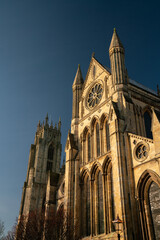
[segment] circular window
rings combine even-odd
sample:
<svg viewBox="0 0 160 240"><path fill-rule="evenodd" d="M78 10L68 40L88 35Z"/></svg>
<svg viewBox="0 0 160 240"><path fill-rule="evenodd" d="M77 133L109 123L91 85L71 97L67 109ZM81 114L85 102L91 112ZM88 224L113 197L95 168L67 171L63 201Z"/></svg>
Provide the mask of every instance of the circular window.
<svg viewBox="0 0 160 240"><path fill-rule="evenodd" d="M142 143L138 144L138 145L135 150L135 156L137 159L137 160L141 161L145 160L148 156L148 150L149 152L148 146Z"/></svg>
<svg viewBox="0 0 160 240"><path fill-rule="evenodd" d="M99 104L100 101L102 97L103 89L102 85L98 83L94 85L91 89L88 95L87 102L89 108L93 108L94 107L98 104Z"/></svg>

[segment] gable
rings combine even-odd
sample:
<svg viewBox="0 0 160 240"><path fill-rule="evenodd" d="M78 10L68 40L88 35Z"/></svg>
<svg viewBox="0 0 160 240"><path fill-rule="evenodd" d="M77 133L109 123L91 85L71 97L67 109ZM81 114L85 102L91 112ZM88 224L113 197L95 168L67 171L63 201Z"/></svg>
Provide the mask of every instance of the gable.
<svg viewBox="0 0 160 240"><path fill-rule="evenodd" d="M83 91L87 88L92 84L98 80L104 78L104 76L107 77L105 76L109 77L110 74L109 69L108 69L101 64L93 57L92 56L90 63L86 77L85 81L83 85ZM83 96L83 93L82 94Z"/></svg>
<svg viewBox="0 0 160 240"><path fill-rule="evenodd" d="M107 68L103 66L93 57L92 56L91 60L83 87L82 92L81 99L79 105L79 115L81 119L83 117L92 111L96 109L108 99L110 90L111 80L111 74Z"/></svg>

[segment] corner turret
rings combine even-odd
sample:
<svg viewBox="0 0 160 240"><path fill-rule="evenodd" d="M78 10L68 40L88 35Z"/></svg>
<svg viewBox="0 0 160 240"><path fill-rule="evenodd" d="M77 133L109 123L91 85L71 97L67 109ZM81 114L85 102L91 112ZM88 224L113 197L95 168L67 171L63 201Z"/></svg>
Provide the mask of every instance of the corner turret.
<svg viewBox="0 0 160 240"><path fill-rule="evenodd" d="M72 113L72 119L77 118L79 118L79 102L81 95L82 87L83 83L83 79L80 67L80 65L79 63L76 75L72 86L73 94L73 98Z"/></svg>
<svg viewBox="0 0 160 240"><path fill-rule="evenodd" d="M113 87L114 85L123 84L127 84L127 75L125 65L124 48L118 36L115 27L114 30L111 42L109 49L110 62L111 66L112 80Z"/></svg>

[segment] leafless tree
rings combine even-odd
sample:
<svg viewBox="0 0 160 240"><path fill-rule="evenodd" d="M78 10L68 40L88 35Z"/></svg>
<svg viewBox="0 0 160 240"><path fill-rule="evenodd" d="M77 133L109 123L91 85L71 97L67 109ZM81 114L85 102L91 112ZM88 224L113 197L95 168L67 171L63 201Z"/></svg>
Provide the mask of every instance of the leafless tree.
<svg viewBox="0 0 160 240"><path fill-rule="evenodd" d="M4 222L0 220L0 240L3 240L4 230Z"/></svg>
<svg viewBox="0 0 160 240"><path fill-rule="evenodd" d="M73 223L73 217L70 215L65 213L63 209L59 209L56 213L52 212L50 212L46 219L45 214L37 211L30 212L30 214L26 217L22 216L20 220L19 221L16 234L16 240L69 240L78 240L78 238L76 235L76 228ZM11 239L4 239L7 240L13 240Z"/></svg>

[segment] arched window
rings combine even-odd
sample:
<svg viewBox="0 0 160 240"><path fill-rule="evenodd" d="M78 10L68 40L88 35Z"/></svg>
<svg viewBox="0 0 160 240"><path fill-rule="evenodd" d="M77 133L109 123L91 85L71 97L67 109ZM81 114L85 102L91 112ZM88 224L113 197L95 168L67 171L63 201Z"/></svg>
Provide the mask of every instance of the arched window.
<svg viewBox="0 0 160 240"><path fill-rule="evenodd" d="M49 160L53 160L54 149L52 145L52 143L49 147L48 152L48 158Z"/></svg>
<svg viewBox="0 0 160 240"><path fill-rule="evenodd" d="M53 162L54 150L52 143L49 147L48 152L47 168L47 171L50 171L48 170L52 171Z"/></svg>
<svg viewBox="0 0 160 240"><path fill-rule="evenodd" d="M82 236L89 236L91 233L91 225L90 208L90 182L88 174L85 172L82 178L82 185L81 200L82 216L81 220L82 220L81 224L82 228L82 233L81 231Z"/></svg>
<svg viewBox="0 0 160 240"><path fill-rule="evenodd" d="M88 133L88 161L90 161L91 155L91 147L90 144L91 146L90 139L90 133Z"/></svg>
<svg viewBox="0 0 160 240"><path fill-rule="evenodd" d="M100 142L99 129L99 125L97 122L96 127L96 139L97 153L97 158L100 154Z"/></svg>
<svg viewBox="0 0 160 240"><path fill-rule="evenodd" d="M145 129L146 131L146 137L149 138L153 139L151 128L151 117L149 113L148 112L147 110L144 114Z"/></svg>
<svg viewBox="0 0 160 240"><path fill-rule="evenodd" d="M87 177L86 184L86 236L89 236L90 234L90 186L89 177Z"/></svg>
<svg viewBox="0 0 160 240"><path fill-rule="evenodd" d="M97 192L98 208L98 234L104 233L104 220L103 205L103 190L102 179L102 175L100 171L98 172L97 181Z"/></svg>
<svg viewBox="0 0 160 240"><path fill-rule="evenodd" d="M141 224L142 233L143 235L143 239L152 239L156 240L159 239L160 230L159 226L160 212L160 177L154 172L150 170L145 170L145 171L141 176L138 183L138 196L140 203Z"/></svg>
<svg viewBox="0 0 160 240"><path fill-rule="evenodd" d="M110 138L109 125L107 120L105 124L106 134L106 139L107 151L111 150L110 149Z"/></svg>
<svg viewBox="0 0 160 240"><path fill-rule="evenodd" d="M160 236L160 229L159 225L160 217L160 187L154 182L152 182L149 189L149 199L151 215L153 226L154 232L154 236L156 240L158 240Z"/></svg>

